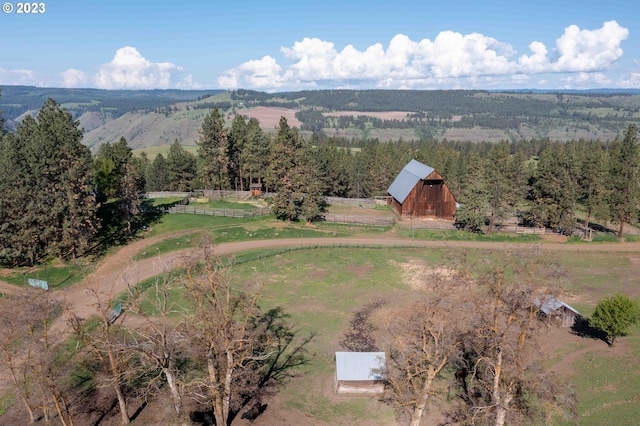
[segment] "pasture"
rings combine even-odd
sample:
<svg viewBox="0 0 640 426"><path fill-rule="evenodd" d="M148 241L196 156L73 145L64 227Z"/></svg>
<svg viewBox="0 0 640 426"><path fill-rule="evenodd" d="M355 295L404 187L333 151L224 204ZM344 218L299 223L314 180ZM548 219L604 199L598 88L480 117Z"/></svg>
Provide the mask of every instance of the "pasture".
<svg viewBox="0 0 640 426"><path fill-rule="evenodd" d="M411 301L418 292L428 291L430 270L440 265L447 253L441 249L334 249L326 248L283 253L234 266L233 275L238 285L251 288L258 274L263 284L263 308L283 307L302 330L313 331L318 334L309 346L311 362L299 377L293 379L255 424L265 425L279 417L301 416L313 419L314 424L341 424L348 425L393 424L393 414L389 408L368 397L339 397L333 393L333 352L342 349L339 342L349 329L349 322L357 310L370 303L382 300L389 303L376 311L372 321L379 330L383 329L393 307ZM640 337L637 329L632 336L621 338L614 347L608 347L603 341L575 336L569 329L553 328L548 335L545 352L548 356L547 364L577 396L578 425L601 425L604 419L617 419L616 424L632 424L639 414L640 386ZM623 291L630 296L638 297L636 271L640 258L636 253L569 253L553 252L554 266L563 281L562 298L586 314L591 314L598 300L612 291ZM425 425L439 418L439 410L433 407ZM446 405L446 395L436 399L441 406ZM445 376L445 387L454 379ZM575 424L557 419L560 424ZM385 342L379 341L383 350Z"/></svg>

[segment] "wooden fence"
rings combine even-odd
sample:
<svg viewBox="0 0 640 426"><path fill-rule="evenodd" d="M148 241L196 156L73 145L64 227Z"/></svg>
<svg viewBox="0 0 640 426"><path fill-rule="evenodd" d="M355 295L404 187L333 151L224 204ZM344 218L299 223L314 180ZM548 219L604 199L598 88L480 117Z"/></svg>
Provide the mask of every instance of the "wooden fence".
<svg viewBox="0 0 640 426"><path fill-rule="evenodd" d="M267 207L248 210L236 209L230 209L212 208L204 206L192 205L175 205L165 210L169 213L176 213L193 214L213 216L223 217L246 218L266 216L271 214L270 208Z"/></svg>
<svg viewBox="0 0 640 426"><path fill-rule="evenodd" d="M357 215L335 214L325 214L324 219L325 222L334 223L353 224L362 225L385 226L392 226L396 223L395 218L391 217L379 217L364 215Z"/></svg>

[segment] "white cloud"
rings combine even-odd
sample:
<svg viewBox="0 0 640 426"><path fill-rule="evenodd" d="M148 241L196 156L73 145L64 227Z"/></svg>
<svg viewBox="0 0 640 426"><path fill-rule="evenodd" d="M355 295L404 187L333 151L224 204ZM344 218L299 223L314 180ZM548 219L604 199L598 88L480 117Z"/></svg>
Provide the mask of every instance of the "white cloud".
<svg viewBox="0 0 640 426"><path fill-rule="evenodd" d="M63 87L71 88L76 87L81 87L85 85L88 81L85 73L76 69L70 68L60 74L62 78L63 84L62 82Z"/></svg>
<svg viewBox="0 0 640 426"><path fill-rule="evenodd" d="M576 74L562 78L561 80L564 81L563 89L584 89L594 87L611 87L614 81L612 80L602 73L595 73L581 72Z"/></svg>
<svg viewBox="0 0 640 426"><path fill-rule="evenodd" d="M22 70L24 69L15 70L5 69L0 67L0 84L7 85L34 85L38 86L42 85L39 75L35 72L30 70Z"/></svg>
<svg viewBox="0 0 640 426"><path fill-rule="evenodd" d="M177 87L181 84L183 88L188 84L194 85L190 75L179 78L185 69L170 62L152 62L141 55L135 47L126 46L117 50L112 61L101 66L99 72L95 77L95 87L106 89L148 89Z"/></svg>
<svg viewBox="0 0 640 426"><path fill-rule="evenodd" d="M561 37L556 40L556 48L551 51L541 42L535 41L529 44L530 53L516 58L516 50L509 44L478 33L464 34L451 31L442 31L433 40L427 39L413 41L403 34L395 35L386 48L378 42L361 51L348 44L340 52L332 42L314 38L305 38L289 47L280 48L287 66L280 65L274 57L266 56L259 60L250 61L229 70L218 78L218 85L223 88L288 89L339 85L349 87L361 85L385 88L415 88L456 87L500 80L484 80L479 77L498 76L510 76L511 83L526 82L533 74L556 73L590 73L606 70L623 55L621 43L628 38L629 31L614 21L608 21L598 30L581 30L575 25L568 26ZM590 82L607 81L599 80L591 76Z"/></svg>

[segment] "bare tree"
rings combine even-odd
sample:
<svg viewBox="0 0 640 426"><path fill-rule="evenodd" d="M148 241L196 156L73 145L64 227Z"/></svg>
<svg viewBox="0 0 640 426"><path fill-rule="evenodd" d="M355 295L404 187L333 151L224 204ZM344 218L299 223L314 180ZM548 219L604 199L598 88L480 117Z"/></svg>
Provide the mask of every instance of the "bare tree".
<svg viewBox="0 0 640 426"><path fill-rule="evenodd" d="M389 326L389 357L387 369L387 380L383 400L394 407L399 421L408 423L413 426L418 426L430 397L436 392L435 380L449 362L451 358L459 349L459 334L457 324L462 318L454 316L448 300L437 297L424 298L412 304L396 314L395 319Z"/></svg>
<svg viewBox="0 0 640 426"><path fill-rule="evenodd" d="M499 426L509 423L516 424L546 413L536 412L541 408L534 400L542 401L549 406L557 403L560 394L557 384L544 370L540 361L542 355L539 351L541 340L549 326L539 319L539 305L535 302L555 294L554 281L548 271L554 272L553 268L549 268L537 252L501 252L497 255L490 255L480 261L472 261L464 265L457 265L469 272L459 275L463 291L456 291L461 296L459 308L467 313L468 325L461 337L461 352L458 359L465 361L464 368L469 368L469 381L465 383L461 396L462 402L454 416L457 422L468 424L492 424Z"/></svg>
<svg viewBox="0 0 640 426"><path fill-rule="evenodd" d="M184 276L184 282L193 310L188 327L191 346L194 352L192 360L200 360L206 373L190 382L190 393L197 401L207 404L212 408L217 425L228 425L249 401L259 399L263 393L283 382L293 367L306 363L304 348L313 335L303 339L298 343L293 342L297 332L285 322L286 316L279 308L263 313L258 306L259 291L248 294L233 289L230 277L230 269L224 260L214 255L212 245L205 238L194 253L193 257L187 264Z"/></svg>
<svg viewBox="0 0 640 426"><path fill-rule="evenodd" d="M28 291L12 300L16 305L16 309L3 310L0 319L0 327L3 331L0 345L11 380L28 414L30 423L37 421L36 410L40 410L45 421L51 420L50 407L53 405L60 421L64 425L74 425L66 395L67 390L62 382L66 372L65 367L56 361L57 345L60 339L56 331L51 331L50 322L61 313L61 306L50 300L44 292L36 291Z"/></svg>
<svg viewBox="0 0 640 426"><path fill-rule="evenodd" d="M92 294L97 312L97 324L88 324L88 320L80 318L70 311L70 323L76 335L84 345L81 349L86 349L96 356L99 361L105 365L109 373L106 382L115 392L121 416L121 424L130 424L130 418L127 411L127 404L124 391L125 376L132 371L128 367L132 351L123 350L123 342L121 324L125 316L119 314L118 310L111 307L113 302L113 295L111 294L105 299L96 286L88 289Z"/></svg>
<svg viewBox="0 0 640 426"><path fill-rule="evenodd" d="M175 287L176 280L166 272L156 278L149 294L143 293L136 287L129 286L129 296L126 305L126 310L140 318L143 322L134 326L125 326L131 341L126 348L140 355L142 363L149 368L156 369L159 373L148 379L152 382L164 379L169 389L174 410L177 418L183 425L187 424L183 407L182 397L183 393L179 369L177 365L183 357L184 348L187 344L186 334L183 328L183 319L187 313L185 308L176 304L170 297L170 293ZM147 301L151 301L150 307L143 304Z"/></svg>

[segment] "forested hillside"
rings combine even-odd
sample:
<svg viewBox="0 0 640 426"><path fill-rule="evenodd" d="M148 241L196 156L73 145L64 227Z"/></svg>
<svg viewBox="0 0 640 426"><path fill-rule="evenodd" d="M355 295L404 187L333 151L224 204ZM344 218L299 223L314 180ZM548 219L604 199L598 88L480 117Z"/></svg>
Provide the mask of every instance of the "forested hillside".
<svg viewBox="0 0 640 426"><path fill-rule="evenodd" d="M547 138L554 141L585 140L608 141L620 136L629 124L640 125L640 95L639 91L555 92L511 92L452 90L417 91L403 90L329 90L271 93L244 90L228 91L182 91L178 90L112 91L92 89L52 89L17 86L3 87L0 109L4 111L7 129L13 130L26 113L33 113L51 96L76 118L85 132L83 142L95 151L101 143L117 141L123 135L133 149L170 144L177 139L184 145L194 145L203 119L213 107L219 108L229 124L236 113L258 119L265 131L273 133L278 124L266 121L269 111L286 110L300 122L299 128L307 138L313 133L339 138L386 141L395 140L415 141L422 140L486 142L513 141Z"/></svg>

